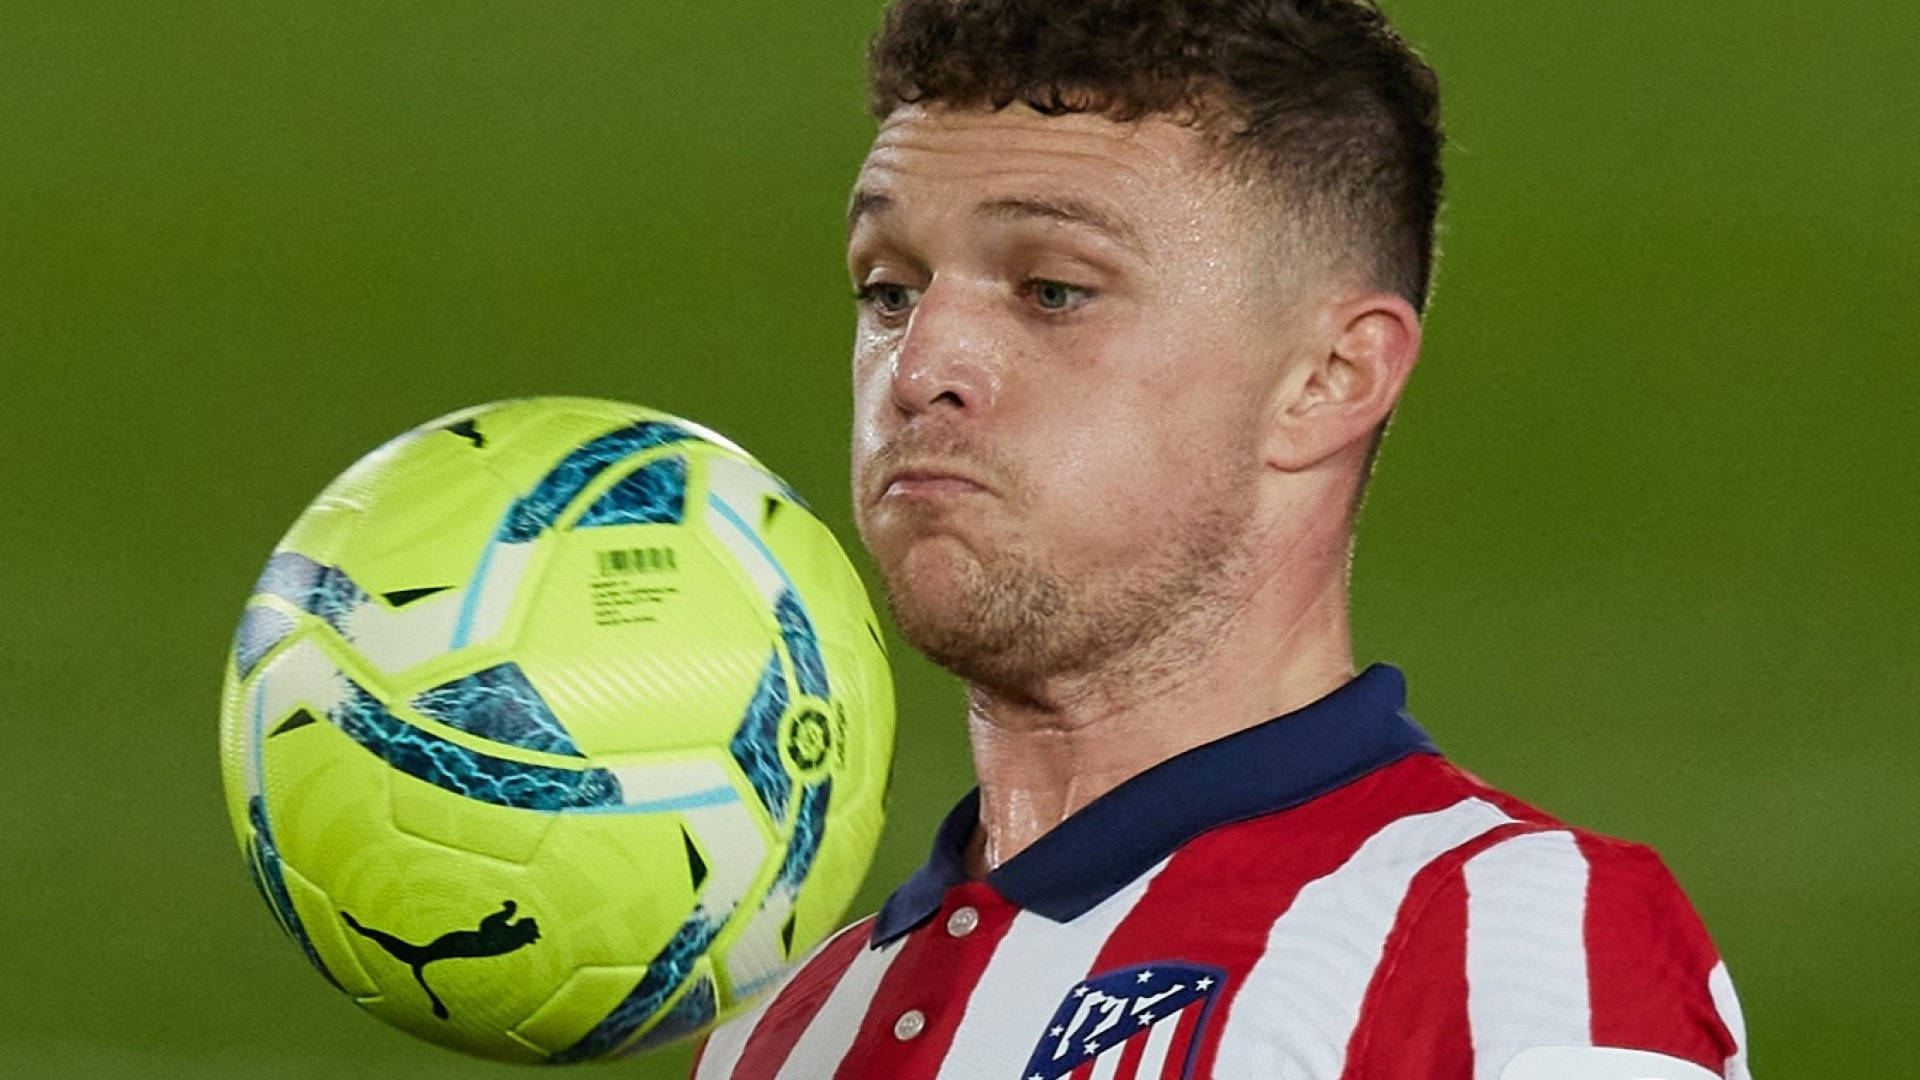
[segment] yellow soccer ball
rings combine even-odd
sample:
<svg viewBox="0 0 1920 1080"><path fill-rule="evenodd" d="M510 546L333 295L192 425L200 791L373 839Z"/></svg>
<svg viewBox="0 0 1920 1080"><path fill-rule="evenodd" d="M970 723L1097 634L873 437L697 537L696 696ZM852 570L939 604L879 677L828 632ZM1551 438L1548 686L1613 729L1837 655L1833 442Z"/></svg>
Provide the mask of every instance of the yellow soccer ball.
<svg viewBox="0 0 1920 1080"><path fill-rule="evenodd" d="M328 487L278 544L244 609L222 693L221 750L228 808L249 868L276 920L326 978L377 1016L431 1042L500 1061L572 1062L625 1054L697 1034L746 1005L835 926L866 870L880 831L893 731L893 694L882 644L864 588L832 535L793 491L739 447L694 423L644 408L596 400L535 397L474 408L428 423L371 452Z"/></svg>

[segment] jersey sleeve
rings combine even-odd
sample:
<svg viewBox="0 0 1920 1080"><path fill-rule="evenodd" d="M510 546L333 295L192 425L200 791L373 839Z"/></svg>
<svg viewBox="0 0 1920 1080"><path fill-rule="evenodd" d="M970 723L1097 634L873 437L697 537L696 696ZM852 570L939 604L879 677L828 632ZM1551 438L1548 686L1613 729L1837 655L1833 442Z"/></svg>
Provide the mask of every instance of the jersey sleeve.
<svg viewBox="0 0 1920 1080"><path fill-rule="evenodd" d="M1343 1080L1498 1080L1515 1056L1535 1048L1607 1047L1648 1052L1692 1063L1725 1080L1747 1080L1742 1023L1730 979L1698 916L1658 856L1644 847L1562 828L1535 826L1491 836L1427 867L1410 890L1371 985L1349 1048Z"/></svg>

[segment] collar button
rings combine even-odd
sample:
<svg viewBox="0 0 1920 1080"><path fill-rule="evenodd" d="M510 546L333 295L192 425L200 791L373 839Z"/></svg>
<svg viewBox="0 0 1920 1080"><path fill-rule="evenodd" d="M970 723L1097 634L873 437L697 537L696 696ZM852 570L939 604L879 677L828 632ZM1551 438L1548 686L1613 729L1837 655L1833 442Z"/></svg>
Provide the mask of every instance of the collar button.
<svg viewBox="0 0 1920 1080"><path fill-rule="evenodd" d="M978 910L971 906L963 906L954 910L947 921L946 928L949 935L955 938L961 938L970 934L978 927L980 919Z"/></svg>
<svg viewBox="0 0 1920 1080"><path fill-rule="evenodd" d="M924 1013L916 1009L903 1012L894 1023L893 1032L896 1038L901 1041L908 1041L916 1037L924 1030L926 1021Z"/></svg>

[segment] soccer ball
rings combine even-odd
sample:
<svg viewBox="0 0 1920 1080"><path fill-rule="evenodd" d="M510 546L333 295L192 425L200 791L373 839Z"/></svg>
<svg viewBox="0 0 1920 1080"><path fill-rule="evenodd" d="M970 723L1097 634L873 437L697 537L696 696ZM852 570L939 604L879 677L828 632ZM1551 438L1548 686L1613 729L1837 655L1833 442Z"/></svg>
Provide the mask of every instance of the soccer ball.
<svg viewBox="0 0 1920 1080"><path fill-rule="evenodd" d="M430 1041L490 1059L569 1063L630 1053L696 1034L747 1004L834 927L872 859L891 754L894 700L883 647L863 587L831 534L794 492L735 444L693 423L642 408L591 399L532 398L467 409L408 432L359 461L322 493L276 548L245 607L224 681L221 746L228 810L253 877L277 921L325 978L377 1016Z"/></svg>

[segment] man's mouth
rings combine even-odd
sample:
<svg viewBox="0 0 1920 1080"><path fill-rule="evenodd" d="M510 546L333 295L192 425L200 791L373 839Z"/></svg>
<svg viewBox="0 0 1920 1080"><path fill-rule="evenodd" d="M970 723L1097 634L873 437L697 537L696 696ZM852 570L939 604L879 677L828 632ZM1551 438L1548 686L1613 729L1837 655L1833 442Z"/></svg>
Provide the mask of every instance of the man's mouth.
<svg viewBox="0 0 1920 1080"><path fill-rule="evenodd" d="M879 494L880 499L934 500L972 493L983 493L989 490L986 486L963 473L943 466L916 466L893 471L885 476Z"/></svg>

